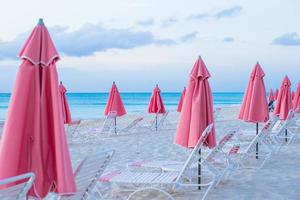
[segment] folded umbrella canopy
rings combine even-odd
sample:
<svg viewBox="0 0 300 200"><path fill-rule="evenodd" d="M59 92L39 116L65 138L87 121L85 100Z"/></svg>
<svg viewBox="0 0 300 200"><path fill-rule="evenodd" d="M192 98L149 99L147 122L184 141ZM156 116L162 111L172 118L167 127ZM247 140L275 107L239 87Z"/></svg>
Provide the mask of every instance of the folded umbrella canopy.
<svg viewBox="0 0 300 200"><path fill-rule="evenodd" d="M293 109L296 110L299 108L300 104L300 83L299 81L297 88L293 101Z"/></svg>
<svg viewBox="0 0 300 200"><path fill-rule="evenodd" d="M258 62L257 63L251 73L249 81L244 95L243 100L240 111L238 117L240 119L247 122L259 123L260 122L266 122L269 118L269 113L265 87L264 83L264 79L265 74L262 69Z"/></svg>
<svg viewBox="0 0 300 200"><path fill-rule="evenodd" d="M208 80L210 78L210 74L207 69L205 64L200 56L195 63L190 74L190 77L188 85L186 89L185 98L183 102L182 108L175 136L174 142L179 145L189 148L193 148L197 143L202 133L208 125L214 123L213 112L213 104L212 95L210 87ZM207 138L206 145L211 148L216 145L215 138L215 133L214 128Z"/></svg>
<svg viewBox="0 0 300 200"><path fill-rule="evenodd" d="M291 109L293 109L292 97L291 90L291 83L288 77L289 76L285 76L282 82L282 84L279 91L276 105L273 113L278 116L280 120L286 120ZM285 129L285 135L287 136L287 129ZM287 137L285 139L286 143L287 141Z"/></svg>
<svg viewBox="0 0 300 200"><path fill-rule="evenodd" d="M214 123L213 112L213 102L212 95L210 87L208 80L211 76L206 66L201 57L199 57L195 63L190 74L189 80L184 99L181 112L175 135L174 143L187 148L193 148L197 143L202 133L208 125ZM211 132L208 136L204 144L210 148L215 147L216 143L215 138L215 129L213 128ZM199 165L198 168L199 177L198 178L198 183L201 184L201 165ZM199 151L200 157L201 160L201 148ZM200 159L198 163L201 163Z"/></svg>
<svg viewBox="0 0 300 200"><path fill-rule="evenodd" d="M122 116L126 114L126 112L121 96L115 83L116 82L113 82L109 95L104 113L105 116L107 116L112 112L116 113L115 114L114 121L115 119L115 133L117 133L116 126L116 119L117 115L118 117Z"/></svg>
<svg viewBox="0 0 300 200"><path fill-rule="evenodd" d="M177 112L181 112L182 106L184 99L186 91L186 90L185 86L184 88L181 95L178 105L177 110Z"/></svg>
<svg viewBox="0 0 300 200"><path fill-rule="evenodd" d="M70 124L72 122L71 115L68 103L66 96L67 89L66 91L66 89L62 83L63 82L60 82L59 87L60 97L62 105L62 110L64 123L66 124Z"/></svg>
<svg viewBox="0 0 300 200"><path fill-rule="evenodd" d="M258 134L258 123L262 122L266 122L269 118L269 110L266 96L266 92L264 82L264 78L265 74L262 69L259 63L257 63L251 73L249 81L244 95L243 100L238 117L240 119L244 121L249 122L256 123L256 134ZM258 143L256 146L256 158L258 158Z"/></svg>
<svg viewBox="0 0 300 200"><path fill-rule="evenodd" d="M58 86L58 76L56 68L56 63L59 57L45 25L41 19L38 24L34 29L26 42L19 55L22 60L22 64L20 65L11 98L7 117L1 141L0 150L0 179L2 179L28 172L34 172L36 176L33 187L29 193L30 195L42 198L46 196L48 192L65 193L74 193L76 189L72 168L66 135L64 129L63 118Z"/></svg>
<svg viewBox="0 0 300 200"><path fill-rule="evenodd" d="M150 100L148 107L148 113L154 113L156 114L155 118L156 132L157 130L157 116L158 114L162 114L166 113L166 112L162 98L160 94L161 90L159 88L157 84L153 91Z"/></svg>
<svg viewBox="0 0 300 200"><path fill-rule="evenodd" d="M271 102L275 100L274 93L273 95L273 91L274 90L270 89L269 98L269 102Z"/></svg>
<svg viewBox="0 0 300 200"><path fill-rule="evenodd" d="M279 119L284 120L287 118L289 112L292 108L292 102L291 87L291 83L288 77L289 76L285 76L282 82L282 84L279 91L277 99L277 102L273 113L279 117Z"/></svg>

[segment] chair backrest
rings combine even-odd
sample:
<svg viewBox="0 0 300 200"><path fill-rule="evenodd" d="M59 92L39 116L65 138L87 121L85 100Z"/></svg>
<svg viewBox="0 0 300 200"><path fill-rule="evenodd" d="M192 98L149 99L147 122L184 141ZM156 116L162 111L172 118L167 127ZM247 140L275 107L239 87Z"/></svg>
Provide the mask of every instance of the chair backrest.
<svg viewBox="0 0 300 200"><path fill-rule="evenodd" d="M127 132L128 131L134 127L141 121L143 120L143 117L139 117L137 118L130 123L129 125L122 129L123 132Z"/></svg>
<svg viewBox="0 0 300 200"><path fill-rule="evenodd" d="M117 112L115 111L111 111L106 117L103 124L101 129L101 133L106 133L110 132L110 131L114 126L115 120L117 116Z"/></svg>
<svg viewBox="0 0 300 200"><path fill-rule="evenodd" d="M164 113L158 123L158 127L159 127L163 126L169 113L169 111L166 111L166 113Z"/></svg>
<svg viewBox="0 0 300 200"><path fill-rule="evenodd" d="M290 110L286 119L287 120L280 120L277 116L272 118L274 121L272 128L271 126L271 131L274 132L279 133L283 131L291 122L292 124L293 116L294 118L294 114L293 110Z"/></svg>
<svg viewBox="0 0 300 200"><path fill-rule="evenodd" d="M87 200L90 195L104 171L107 166L113 157L114 151L110 151L108 152L101 152L91 155L87 156L79 165L74 173L77 190L75 195L64 196L60 199L65 200Z"/></svg>
<svg viewBox="0 0 300 200"><path fill-rule="evenodd" d="M65 126L67 129L67 131L66 129L67 133L72 134L74 134L77 130L81 123L81 119L77 120L75 120L70 123L65 125Z"/></svg>
<svg viewBox="0 0 300 200"><path fill-rule="evenodd" d="M202 133L200 138L199 139L197 143L190 154L188 158L184 164L183 167L180 172L175 181L175 182L179 182L183 176L185 174L186 174L190 167L194 161L195 156L197 160L199 157L198 153L201 147L202 147L208 136L211 132L213 128L213 124L211 124L206 127L206 128Z"/></svg>
<svg viewBox="0 0 300 200"><path fill-rule="evenodd" d="M252 140L246 149L247 154L248 153L252 152L256 152L256 145L257 143L261 144L265 139L266 138L268 137L268 133L267 135L264 131L266 129L262 129L262 130L258 132L258 133Z"/></svg>
<svg viewBox="0 0 300 200"><path fill-rule="evenodd" d="M26 199L27 192L28 192L32 185L35 178L35 177L34 173L27 173L25 174L24 174L16 176L2 180L0 180L0 199L3 200L22 200Z"/></svg>
<svg viewBox="0 0 300 200"><path fill-rule="evenodd" d="M286 120L283 122L285 122L285 126L287 126L294 122L295 117L294 119L295 114L293 110L291 109L288 114Z"/></svg>
<svg viewBox="0 0 300 200"><path fill-rule="evenodd" d="M206 156L206 160L209 161L214 159L215 157L216 159L217 154L221 153L223 154L222 150L223 148L230 139L238 132L234 130L232 131L231 131L227 134L221 139L216 147L212 149L208 155Z"/></svg>

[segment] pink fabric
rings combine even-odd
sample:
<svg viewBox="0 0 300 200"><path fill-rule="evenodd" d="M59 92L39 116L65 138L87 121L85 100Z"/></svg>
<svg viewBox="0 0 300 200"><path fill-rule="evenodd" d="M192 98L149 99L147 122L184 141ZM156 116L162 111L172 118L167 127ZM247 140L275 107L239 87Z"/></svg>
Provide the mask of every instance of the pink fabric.
<svg viewBox="0 0 300 200"><path fill-rule="evenodd" d="M60 84L59 87L60 96L62 105L62 110L64 122L65 124L69 124L72 123L71 114L69 108L68 101L67 103L66 93L67 91L63 84Z"/></svg>
<svg viewBox="0 0 300 200"><path fill-rule="evenodd" d="M274 101L275 101L275 97L274 96L273 91L274 90L270 89L269 98L269 102Z"/></svg>
<svg viewBox="0 0 300 200"><path fill-rule="evenodd" d="M300 105L300 83L299 81L297 88L293 101L293 109L296 110Z"/></svg>
<svg viewBox="0 0 300 200"><path fill-rule="evenodd" d="M295 93L296 92L292 91L291 95L292 97L292 101L294 99Z"/></svg>
<svg viewBox="0 0 300 200"><path fill-rule="evenodd" d="M23 59L28 60L34 65L38 65L43 64L41 65L48 66L52 61L56 61L60 58L59 57L58 53L47 30L44 25L39 25L34 28L34 29L29 37L25 43L19 54L19 57ZM47 48L44 48L46 44Z"/></svg>
<svg viewBox="0 0 300 200"><path fill-rule="evenodd" d="M111 112L116 112L117 117L118 116L122 116L126 114L126 109L125 111L124 105L122 101L122 99L115 83L114 81L110 91L104 114L106 116Z"/></svg>
<svg viewBox="0 0 300 200"><path fill-rule="evenodd" d="M287 118L289 112L292 108L292 103L291 88L291 83L288 77L286 76L285 76L278 94L277 102L273 113L279 117L279 119L284 120Z"/></svg>
<svg viewBox="0 0 300 200"><path fill-rule="evenodd" d="M34 196L41 197L46 196L49 191L60 193L74 193L76 189L71 163L67 140L64 128L59 92L58 91L58 76L56 68L56 63L58 56L50 37L49 33L44 25L38 25L33 31L21 52L20 56L23 60L18 72L11 98L7 117L1 141L0 150L0 179L2 179L28 172L34 172L36 176L33 188L29 193ZM49 65L42 64L49 62Z"/></svg>
<svg viewBox="0 0 300 200"><path fill-rule="evenodd" d="M112 178L116 177L117 176L122 173L120 170L115 170L117 171L112 171L108 173L103 175L103 176L100 177L99 181L102 182L110 182Z"/></svg>
<svg viewBox="0 0 300 200"><path fill-rule="evenodd" d="M228 155L233 155L237 154L240 148L240 146L236 145L234 145L229 151Z"/></svg>
<svg viewBox="0 0 300 200"><path fill-rule="evenodd" d="M177 110L177 112L181 112L182 106L184 99L186 91L186 90L185 86L184 88L181 95L178 105Z"/></svg>
<svg viewBox="0 0 300 200"><path fill-rule="evenodd" d="M162 113L160 114L166 113L166 112L162 98L160 94L161 90L159 88L157 84L153 91L148 107L148 113L157 113L155 114Z"/></svg>
<svg viewBox="0 0 300 200"><path fill-rule="evenodd" d="M234 135L235 134L231 133L226 135L219 141L218 145L222 145L228 142Z"/></svg>
<svg viewBox="0 0 300 200"><path fill-rule="evenodd" d="M278 95L279 91L280 90L276 89L274 95L275 100L277 100Z"/></svg>
<svg viewBox="0 0 300 200"><path fill-rule="evenodd" d="M266 122L269 118L269 113L265 87L263 77L264 79L265 74L262 69L260 65L257 63L251 73L250 79L248 83L247 89L246 89L241 107L238 117L240 119L244 121L256 123L261 122Z"/></svg>
<svg viewBox="0 0 300 200"><path fill-rule="evenodd" d="M213 114L213 103L211 91L210 86L208 80L210 78L210 74L207 69L202 59L200 57L195 63L191 72L189 82L186 90L185 99L183 103L181 112L175 136L174 143L175 143L184 147L193 148L197 143L202 133L209 124L214 123ZM205 145L211 148L216 145L215 136L215 132L214 127L212 131L208 136L204 145Z"/></svg>

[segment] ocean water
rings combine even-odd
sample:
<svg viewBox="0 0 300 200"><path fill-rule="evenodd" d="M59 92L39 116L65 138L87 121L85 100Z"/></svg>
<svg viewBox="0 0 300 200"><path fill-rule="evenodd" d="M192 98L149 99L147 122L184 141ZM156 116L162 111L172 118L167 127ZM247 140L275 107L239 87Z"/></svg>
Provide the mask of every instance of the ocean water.
<svg viewBox="0 0 300 200"><path fill-rule="evenodd" d="M108 93L68 93L67 96L72 116L72 118L76 119L80 118L85 119L94 119L98 118L103 117L104 108L108 97ZM139 113L143 112L146 113L149 100L151 96L151 93L121 93L122 98L126 109L127 113ZM213 93L214 104L215 106L224 105L231 105L240 104L243 97L243 93L226 93L221 92L217 93ZM180 98L181 93L162 93L162 97L167 110L176 110L178 102ZM0 93L0 119L5 119L9 103L10 94L6 93Z"/></svg>

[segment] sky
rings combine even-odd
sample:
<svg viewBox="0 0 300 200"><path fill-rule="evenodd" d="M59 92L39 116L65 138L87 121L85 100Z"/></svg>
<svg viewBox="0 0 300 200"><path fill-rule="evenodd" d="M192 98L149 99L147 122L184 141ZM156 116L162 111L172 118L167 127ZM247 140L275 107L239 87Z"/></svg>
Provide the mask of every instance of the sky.
<svg viewBox="0 0 300 200"><path fill-rule="evenodd" d="M61 56L61 60L57 64L59 76L70 92L107 92L110 88L112 82L116 81L120 92L141 92L150 91L158 83L162 91L173 92L179 92L187 84L189 72L198 56L202 57L211 74L210 82L213 92L239 92L244 91L248 81L250 73L256 62L260 63L266 74L265 81L267 90L279 87L285 74L291 78L293 90L300 79L300 28L299 24L300 14L300 0L267 0L263 1L255 0L184 0L109 0L63 0L53 0L49 1L33 0L20 1L16 0L11 0L1 4L0 21L1 30L0 35L0 92L8 92L12 90L18 68L21 63L17 55L27 37L36 24L39 18L43 18L46 25Z"/></svg>

